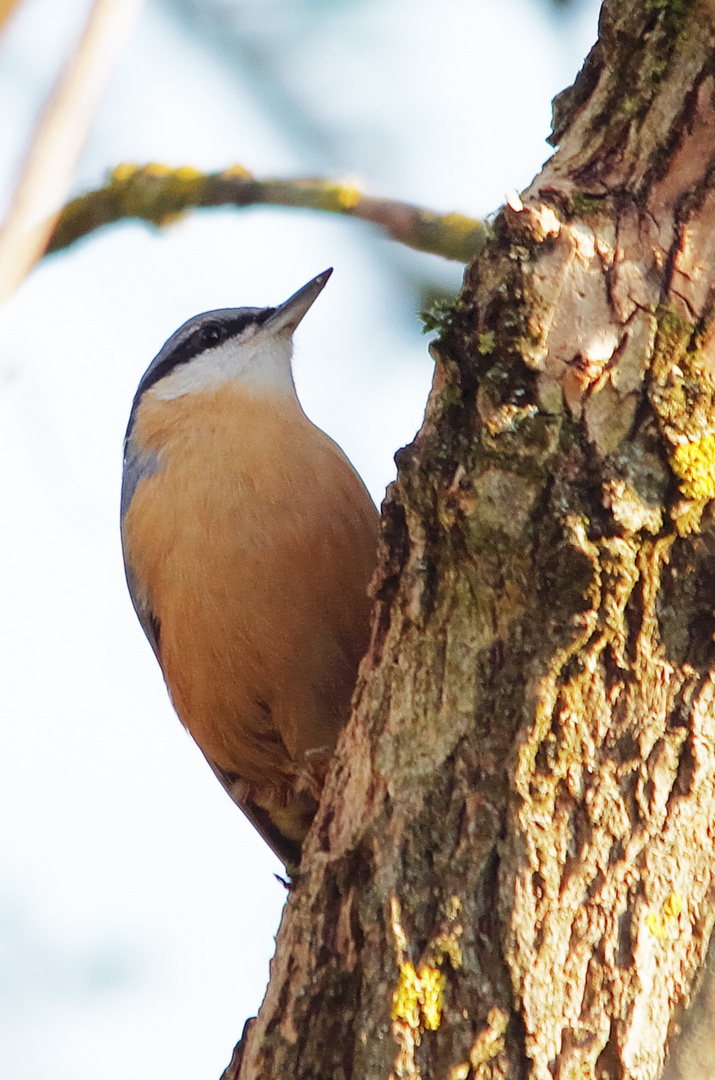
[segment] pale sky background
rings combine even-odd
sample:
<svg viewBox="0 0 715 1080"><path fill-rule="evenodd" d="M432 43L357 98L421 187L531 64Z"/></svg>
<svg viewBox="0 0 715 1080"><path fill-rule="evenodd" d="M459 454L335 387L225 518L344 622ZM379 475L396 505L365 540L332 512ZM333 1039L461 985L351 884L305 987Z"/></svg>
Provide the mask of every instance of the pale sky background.
<svg viewBox="0 0 715 1080"><path fill-rule="evenodd" d="M307 212L253 209L197 213L159 234L133 223L105 231L44 262L0 314L0 597L0 1079L12 1080L218 1080L247 1017L260 1006L285 893L273 875L282 867L226 796L171 710L158 667L131 608L123 578L117 519L123 433L136 383L154 354L184 319L211 307L276 305L328 265L336 272L297 334L295 376L305 411L343 446L379 503L394 473L393 454L419 427L432 371L417 313L426 287L458 290L462 267L396 247L363 224ZM221 168L238 161L259 175L357 177L367 190L443 210L485 215L497 209L508 190L525 188L547 156L551 97L572 81L596 35L597 2L588 0L559 12L546 0L201 0L149 0L102 107L78 174L77 191L96 184L120 160ZM0 214L6 203L32 120L89 7L89 0L25 0L0 42Z"/></svg>

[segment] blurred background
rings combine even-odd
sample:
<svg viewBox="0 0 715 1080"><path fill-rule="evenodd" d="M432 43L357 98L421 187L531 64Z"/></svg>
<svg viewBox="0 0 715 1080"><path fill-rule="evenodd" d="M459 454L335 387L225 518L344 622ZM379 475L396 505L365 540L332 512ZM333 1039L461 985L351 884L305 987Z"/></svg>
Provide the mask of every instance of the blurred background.
<svg viewBox="0 0 715 1080"><path fill-rule="evenodd" d="M171 710L159 670L131 608L123 577L117 520L122 441L133 393L144 368L180 322L208 307L276 305L328 265L336 272L296 337L295 376L305 411L343 446L379 504L394 473L393 455L419 428L432 369L417 313L432 296L458 291L463 267L398 247L365 223L304 211L253 208L196 212L161 232L131 222L105 230L44 261L0 312L0 596L0 1078L7 1080L179 1080L217 1080L247 1019L260 1006L286 891L274 876L282 867L222 791ZM94 188L117 163L157 161L212 170L238 162L260 176L321 176L355 180L370 193L482 217L498 209L507 191L526 187L547 156L551 97L572 82L596 35L598 0L148 0L98 112L73 190ZM0 36L0 218L4 212L31 132L49 88L82 29L90 0L22 0Z"/></svg>

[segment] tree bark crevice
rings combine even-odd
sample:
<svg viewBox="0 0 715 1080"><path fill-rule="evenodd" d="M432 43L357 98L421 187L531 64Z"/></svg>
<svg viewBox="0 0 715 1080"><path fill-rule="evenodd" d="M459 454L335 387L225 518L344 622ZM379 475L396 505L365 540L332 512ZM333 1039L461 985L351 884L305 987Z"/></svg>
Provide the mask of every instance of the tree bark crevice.
<svg viewBox="0 0 715 1080"><path fill-rule="evenodd" d="M521 199L503 208L434 349L436 372L423 426L414 443L398 455L398 478L387 494L373 638L293 893L284 913L267 996L231 1080L275 1077L482 1080L624 1077L657 1080L681 1012L692 997L715 918L715 870L711 823L715 818L715 447L713 177L715 118L711 8L691 0L606 0L599 41L574 89L557 104L558 150Z"/></svg>

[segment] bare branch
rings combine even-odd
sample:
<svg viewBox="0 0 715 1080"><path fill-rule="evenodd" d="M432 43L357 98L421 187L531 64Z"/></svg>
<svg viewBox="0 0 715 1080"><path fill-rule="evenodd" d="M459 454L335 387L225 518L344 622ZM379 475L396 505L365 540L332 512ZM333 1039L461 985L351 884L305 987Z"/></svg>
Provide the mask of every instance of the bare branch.
<svg viewBox="0 0 715 1080"><path fill-rule="evenodd" d="M36 129L6 220L0 233L0 302L12 293L42 254L70 185L102 93L139 13L142 0L96 0L77 48L55 86Z"/></svg>
<svg viewBox="0 0 715 1080"><path fill-rule="evenodd" d="M2 30L3 26L15 7L17 6L18 0L0 0L0 33Z"/></svg>

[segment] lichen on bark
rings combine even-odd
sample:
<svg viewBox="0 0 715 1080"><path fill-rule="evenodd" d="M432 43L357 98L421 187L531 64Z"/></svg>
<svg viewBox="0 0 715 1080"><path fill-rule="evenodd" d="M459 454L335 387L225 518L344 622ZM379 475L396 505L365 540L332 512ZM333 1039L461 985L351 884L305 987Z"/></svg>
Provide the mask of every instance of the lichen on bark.
<svg viewBox="0 0 715 1080"><path fill-rule="evenodd" d="M412 445L398 454L398 478L386 497L381 565L374 583L375 625L345 732L282 924L266 1000L231 1077L479 1078L625 1077L656 1080L706 952L715 913L712 823L715 818L715 566L712 451L715 429L713 341L715 118L712 9L686 0L613 0L604 6L600 41L557 115L558 151L526 192L500 212L482 257L468 269L460 301L435 347L436 373L423 427Z"/></svg>

